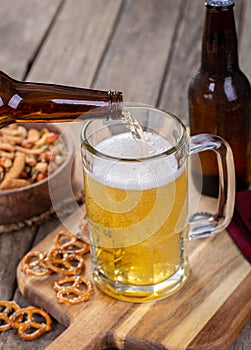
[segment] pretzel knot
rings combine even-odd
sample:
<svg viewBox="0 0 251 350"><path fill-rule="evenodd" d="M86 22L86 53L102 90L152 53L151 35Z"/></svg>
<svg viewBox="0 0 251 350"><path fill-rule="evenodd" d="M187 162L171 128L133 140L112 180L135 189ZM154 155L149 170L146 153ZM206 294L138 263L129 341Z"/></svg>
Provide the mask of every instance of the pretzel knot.
<svg viewBox="0 0 251 350"><path fill-rule="evenodd" d="M46 255L38 251L32 251L28 253L27 253L24 258L23 258L21 267L22 271L28 274L38 276L42 276L53 273L52 272L52 271L47 268L44 263L45 256Z"/></svg>
<svg viewBox="0 0 251 350"><path fill-rule="evenodd" d="M29 305L29 307L16 310L10 317L10 323L12 327L18 329L18 334L21 339L26 340L32 340L36 339L45 333L51 330L51 326L52 322L50 317L45 311L35 307ZM41 315L45 322L39 322L35 320L35 315ZM30 330L35 330L31 333ZM29 333L26 332L29 331Z"/></svg>
<svg viewBox="0 0 251 350"><path fill-rule="evenodd" d="M70 276L54 282L54 288L57 292L57 299L59 303L76 304L80 303L81 302L87 301L91 298L90 297L94 290L92 281L81 276ZM80 288L83 283L87 287L86 291L82 291ZM73 298L71 297L74 296Z"/></svg>
<svg viewBox="0 0 251 350"><path fill-rule="evenodd" d="M73 253L69 254L66 250L62 249L55 248L50 250L47 254L46 258L44 261L44 263L48 269L60 274L69 275L77 275L83 270L85 263L84 258L81 256Z"/></svg>
<svg viewBox="0 0 251 350"><path fill-rule="evenodd" d="M87 243L80 240L69 232L67 231L60 231L55 238L54 243L55 247L58 248L62 249L67 250L68 253L74 253L78 255L85 254L89 252L90 250L90 245Z"/></svg>
<svg viewBox="0 0 251 350"><path fill-rule="evenodd" d="M0 331L5 331L11 329L12 327L10 323L10 319L9 318L11 314L20 308L16 303L15 301L0 301L0 304L1 310L3 306L3 308L2 312L0 314Z"/></svg>

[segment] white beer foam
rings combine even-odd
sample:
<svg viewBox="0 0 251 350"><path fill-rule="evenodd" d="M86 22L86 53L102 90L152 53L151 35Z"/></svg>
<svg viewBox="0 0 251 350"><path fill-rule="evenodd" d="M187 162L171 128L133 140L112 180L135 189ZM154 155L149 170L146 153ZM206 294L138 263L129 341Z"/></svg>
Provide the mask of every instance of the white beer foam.
<svg viewBox="0 0 251 350"><path fill-rule="evenodd" d="M132 161L128 160L142 157L142 150L138 144L133 138L130 132L113 136L100 142L95 148L102 153L114 157L128 159L123 161L99 158L95 158L92 174L88 174L101 184L112 187L125 190L146 190L163 186L173 181L180 176L185 167L178 169L178 164L174 154L151 160ZM162 153L172 147L171 143L159 135L146 132L144 133L147 143L149 156Z"/></svg>

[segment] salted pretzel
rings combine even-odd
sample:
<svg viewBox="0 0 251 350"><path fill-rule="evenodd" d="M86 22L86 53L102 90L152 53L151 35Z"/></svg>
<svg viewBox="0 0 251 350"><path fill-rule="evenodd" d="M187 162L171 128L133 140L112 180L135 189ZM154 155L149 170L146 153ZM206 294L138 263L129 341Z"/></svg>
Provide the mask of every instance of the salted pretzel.
<svg viewBox="0 0 251 350"><path fill-rule="evenodd" d="M62 249L67 250L68 253L74 253L80 255L88 253L90 250L90 245L80 240L69 232L67 231L60 231L55 238L54 243L55 247L58 248Z"/></svg>
<svg viewBox="0 0 251 350"><path fill-rule="evenodd" d="M0 316L0 331L6 331L12 328L12 326L11 326L9 318L5 313L1 313Z"/></svg>
<svg viewBox="0 0 251 350"><path fill-rule="evenodd" d="M85 263L84 258L81 256L73 253L69 254L66 250L62 249L55 248L50 250L47 254L46 258L44 261L45 264L48 269L59 274L70 275L77 275L83 270Z"/></svg>
<svg viewBox="0 0 251 350"><path fill-rule="evenodd" d="M81 302L87 301L91 298L90 297L94 290L93 284L91 280L87 279L82 276L69 276L54 282L54 288L57 292L57 299L59 303L76 304L80 303ZM82 284L86 286L86 291L83 291L79 288ZM74 296L73 298L70 296Z"/></svg>
<svg viewBox="0 0 251 350"><path fill-rule="evenodd" d="M21 339L26 340L32 340L36 339L45 333L51 330L51 326L52 322L50 317L44 310L31 306L25 308L19 309L13 313L10 317L10 323L12 327L18 329L18 335ZM36 321L34 317L36 315L42 316L45 322L40 323ZM30 333L25 333L31 329L36 329Z"/></svg>
<svg viewBox="0 0 251 350"><path fill-rule="evenodd" d="M23 259L22 262L21 267L22 271L28 274L38 276L42 276L47 275L52 273L52 271L45 266L44 262L46 254L44 254L38 251L32 251L28 253L27 253Z"/></svg>
<svg viewBox="0 0 251 350"><path fill-rule="evenodd" d="M0 331L4 331L8 330L12 328L9 317L10 317L11 314L21 308L15 303L17 302L13 301L0 301L0 308L4 308L0 314Z"/></svg>

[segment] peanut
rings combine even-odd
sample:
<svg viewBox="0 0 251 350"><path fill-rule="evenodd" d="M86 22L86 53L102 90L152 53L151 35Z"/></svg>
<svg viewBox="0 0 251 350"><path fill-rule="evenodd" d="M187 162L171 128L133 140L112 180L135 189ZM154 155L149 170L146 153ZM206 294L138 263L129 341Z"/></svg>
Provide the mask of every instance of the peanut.
<svg viewBox="0 0 251 350"><path fill-rule="evenodd" d="M37 163L36 159L34 155L26 155L25 159L25 163L30 166L32 166L32 167L36 165Z"/></svg>
<svg viewBox="0 0 251 350"><path fill-rule="evenodd" d="M30 141L34 142L34 143L38 141L40 137L40 133L37 129L31 128L33 129L29 129L27 135L27 139Z"/></svg>
<svg viewBox="0 0 251 350"><path fill-rule="evenodd" d="M3 157L1 158L0 159L0 165L1 167L7 169L5 168L9 168L11 167L13 163L12 160L11 160L8 158Z"/></svg>
<svg viewBox="0 0 251 350"><path fill-rule="evenodd" d="M48 164L44 162L38 162L35 167L35 170L41 173L46 173L48 170Z"/></svg>
<svg viewBox="0 0 251 350"><path fill-rule="evenodd" d="M25 148L29 148L29 149L35 146L34 145L35 143L33 141L26 139L27 140L23 140L21 143L21 146Z"/></svg>

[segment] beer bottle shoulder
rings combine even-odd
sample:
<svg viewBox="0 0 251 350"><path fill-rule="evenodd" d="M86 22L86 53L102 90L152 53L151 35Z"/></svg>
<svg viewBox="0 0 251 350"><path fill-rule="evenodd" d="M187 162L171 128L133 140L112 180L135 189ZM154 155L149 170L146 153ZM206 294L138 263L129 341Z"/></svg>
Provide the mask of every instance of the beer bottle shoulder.
<svg viewBox="0 0 251 350"><path fill-rule="evenodd" d="M241 70L237 70L227 75L213 75L208 72L203 72L199 71L192 80L188 90L189 103L203 104L208 106L213 105L219 105L223 108L231 106L235 104L245 103L251 100L251 90L249 80Z"/></svg>

